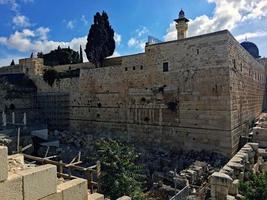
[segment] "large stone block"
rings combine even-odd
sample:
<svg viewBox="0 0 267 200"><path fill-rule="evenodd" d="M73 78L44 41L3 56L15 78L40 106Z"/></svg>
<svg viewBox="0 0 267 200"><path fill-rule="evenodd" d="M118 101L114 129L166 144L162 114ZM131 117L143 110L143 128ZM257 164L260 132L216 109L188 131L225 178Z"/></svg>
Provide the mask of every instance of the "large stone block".
<svg viewBox="0 0 267 200"><path fill-rule="evenodd" d="M3 200L23 200L23 193L22 178L21 176L14 174L9 174L8 178L6 181L2 182L0 182L0 199Z"/></svg>
<svg viewBox="0 0 267 200"><path fill-rule="evenodd" d="M8 151L7 147L1 146L0 147L0 182L3 181L5 181L8 177L8 161L7 157Z"/></svg>
<svg viewBox="0 0 267 200"><path fill-rule="evenodd" d="M54 194L48 196L41 199L39 200L62 200L62 191L58 190L56 194L55 192Z"/></svg>
<svg viewBox="0 0 267 200"><path fill-rule="evenodd" d="M123 196L117 199L118 200L131 200L131 197L127 196Z"/></svg>
<svg viewBox="0 0 267 200"><path fill-rule="evenodd" d="M104 200L104 195L102 194L97 193L93 193L93 194L88 195L88 200Z"/></svg>
<svg viewBox="0 0 267 200"><path fill-rule="evenodd" d="M37 200L48 196L52 194L56 193L57 185L57 175L56 166L50 165L42 165L44 166L40 166L16 172L18 174L22 176L23 178L23 182L24 200Z"/></svg>
<svg viewBox="0 0 267 200"><path fill-rule="evenodd" d="M63 183L59 185L58 184L58 189L62 191L62 200L88 200L88 196L87 181L83 179L73 179L75 180L68 181Z"/></svg>

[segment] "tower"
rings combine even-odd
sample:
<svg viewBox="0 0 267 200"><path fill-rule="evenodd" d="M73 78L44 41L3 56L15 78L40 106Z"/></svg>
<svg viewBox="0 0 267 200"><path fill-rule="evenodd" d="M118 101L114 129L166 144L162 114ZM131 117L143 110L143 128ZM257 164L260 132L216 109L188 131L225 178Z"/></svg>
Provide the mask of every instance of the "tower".
<svg viewBox="0 0 267 200"><path fill-rule="evenodd" d="M174 20L176 23L177 34L177 38L178 40L183 39L187 37L188 25L189 20L185 17L185 14L183 10L182 9L179 13L179 18Z"/></svg>

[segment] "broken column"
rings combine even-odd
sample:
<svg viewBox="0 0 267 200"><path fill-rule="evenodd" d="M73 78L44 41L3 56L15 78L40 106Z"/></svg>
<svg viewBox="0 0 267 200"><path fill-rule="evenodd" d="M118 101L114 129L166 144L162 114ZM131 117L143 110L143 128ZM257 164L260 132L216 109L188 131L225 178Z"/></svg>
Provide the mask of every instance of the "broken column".
<svg viewBox="0 0 267 200"><path fill-rule="evenodd" d="M8 161L7 157L8 155L7 151L8 153L7 147L1 146L0 147L0 182L5 181L7 179L8 175Z"/></svg>
<svg viewBox="0 0 267 200"><path fill-rule="evenodd" d="M2 125L5 126L7 125L6 115L4 111L2 113Z"/></svg>
<svg viewBox="0 0 267 200"><path fill-rule="evenodd" d="M15 124L15 114L16 113L12 112L12 124Z"/></svg>
<svg viewBox="0 0 267 200"><path fill-rule="evenodd" d="M23 118L23 123L25 127L27 124L27 118L26 113L24 113Z"/></svg>
<svg viewBox="0 0 267 200"><path fill-rule="evenodd" d="M225 200L227 197L229 190L230 187L232 182L233 182L233 179L229 176L223 173L218 172L214 172L211 177L210 181L211 185L211 200Z"/></svg>

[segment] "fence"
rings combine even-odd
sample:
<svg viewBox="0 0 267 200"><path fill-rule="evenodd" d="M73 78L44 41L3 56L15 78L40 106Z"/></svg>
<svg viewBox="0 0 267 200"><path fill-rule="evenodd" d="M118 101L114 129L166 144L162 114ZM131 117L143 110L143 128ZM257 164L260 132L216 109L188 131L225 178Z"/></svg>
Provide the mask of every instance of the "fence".
<svg viewBox="0 0 267 200"><path fill-rule="evenodd" d="M189 186L185 186L185 187L170 199L171 200L187 200L188 197L190 193L190 189Z"/></svg>

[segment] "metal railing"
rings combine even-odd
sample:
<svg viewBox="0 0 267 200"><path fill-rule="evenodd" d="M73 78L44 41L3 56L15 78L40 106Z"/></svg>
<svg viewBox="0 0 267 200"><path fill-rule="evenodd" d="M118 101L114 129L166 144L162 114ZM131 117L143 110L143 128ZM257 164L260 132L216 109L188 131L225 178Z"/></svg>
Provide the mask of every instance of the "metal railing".
<svg viewBox="0 0 267 200"><path fill-rule="evenodd" d="M169 199L172 200L187 200L188 197L190 193L190 189L189 186L186 186L175 195L171 198Z"/></svg>

